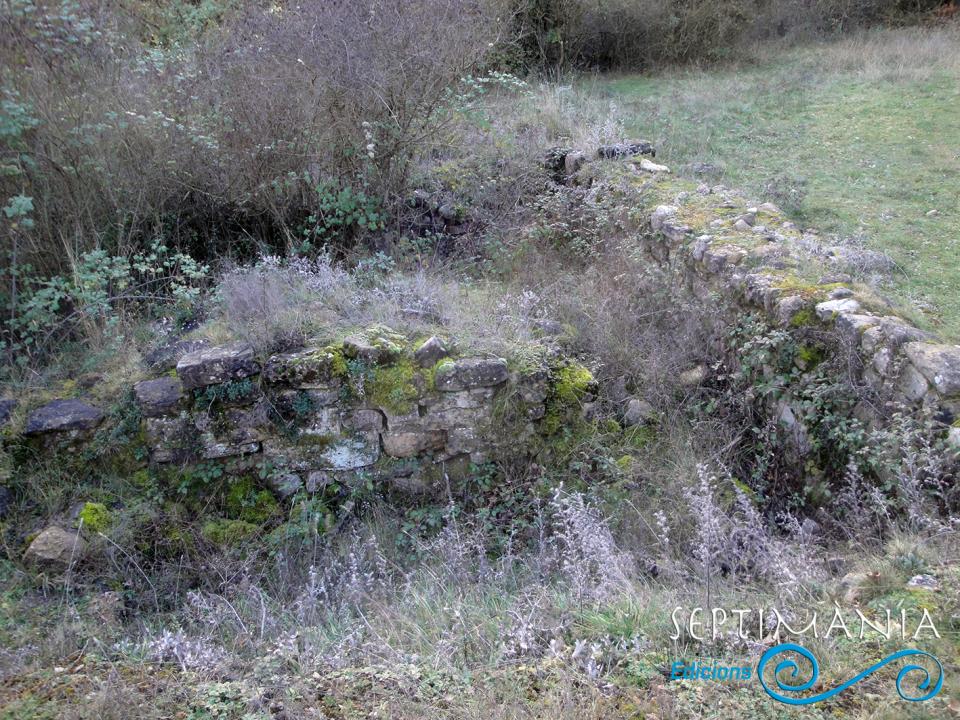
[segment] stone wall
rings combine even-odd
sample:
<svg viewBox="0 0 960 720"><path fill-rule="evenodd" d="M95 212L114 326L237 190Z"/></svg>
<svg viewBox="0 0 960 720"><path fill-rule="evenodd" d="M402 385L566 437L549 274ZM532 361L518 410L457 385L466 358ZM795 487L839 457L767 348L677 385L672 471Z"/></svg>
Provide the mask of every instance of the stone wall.
<svg viewBox="0 0 960 720"><path fill-rule="evenodd" d="M536 435L551 395L551 372L546 366L513 370L505 358L480 355L458 355L438 336L415 343L388 328L376 327L336 342L258 360L249 345L195 346L189 353L168 355L160 366L174 365L160 376L138 382L131 388L139 412L142 441L149 450L149 461L157 465L183 465L225 460L241 470L253 463L270 462L269 483L281 497L301 490L314 491L325 484L362 472L392 479L406 489L425 490L445 475L462 475L473 464L487 462L498 449L522 453ZM78 398L56 399L29 412L23 434L44 446L65 451L82 447L105 422L106 411Z"/></svg>
<svg viewBox="0 0 960 720"><path fill-rule="evenodd" d="M931 333L914 326L868 286L855 282L845 269L855 251L824 238L814 229L802 230L785 218L780 209L771 203L753 203L728 188L674 179L668 167L650 162L642 155L654 153L649 143L640 141L602 147L593 155L568 148L553 148L547 157L547 166L570 186L588 186L592 195L613 194L639 218L638 236L653 262L674 266L686 289L699 295L718 294L743 312L763 312L773 323L790 330L835 329L835 342L829 351L846 353L855 382L860 383L870 400L859 405L856 413L869 422L882 424L893 406L929 410L946 426L951 444L960 449L960 346L941 342ZM648 203L651 197L661 202L636 208L632 203ZM610 158L617 160L618 171L611 170Z"/></svg>

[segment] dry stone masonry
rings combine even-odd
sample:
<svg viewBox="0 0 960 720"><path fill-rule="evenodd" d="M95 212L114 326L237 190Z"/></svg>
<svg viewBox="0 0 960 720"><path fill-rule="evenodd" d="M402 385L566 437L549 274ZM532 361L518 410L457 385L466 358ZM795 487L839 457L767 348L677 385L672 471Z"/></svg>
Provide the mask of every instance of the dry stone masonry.
<svg viewBox="0 0 960 720"><path fill-rule="evenodd" d="M649 223L656 255L674 258L686 267L688 281L702 292L712 289L738 301L746 308L761 310L775 323L794 330L810 324L835 328L844 350L853 350L859 358L859 376L878 396L900 405L933 408L948 425L960 418L960 346L940 343L929 333L910 324L865 292L866 298L844 275L828 274L816 280L803 280L799 268L817 268L823 257L832 257L815 235L799 233L790 223L779 220L780 210L767 203L756 208L747 208L732 217L717 217L709 222L710 234L698 234L685 222L682 208L675 205L660 205L650 214ZM724 197L725 189L700 188L700 195ZM728 200L719 200L718 209L732 209Z"/></svg>
<svg viewBox="0 0 960 720"><path fill-rule="evenodd" d="M751 205L725 187L691 183L670 178L670 168L652 163L641 155L656 155L648 142L638 141L600 147L597 158L618 161L621 174L597 171L584 153L570 148L552 148L544 162L558 180L573 186L592 186L591 192L621 192L625 185L635 188L635 195L625 194L625 205L638 198L660 197L666 200L645 209L638 235L653 261L677 268L687 288L700 295L719 294L745 311L762 311L775 323L787 329L834 328L841 343L834 350L852 351L858 360L853 369L881 403L857 408L868 421L883 424L884 418L876 408L884 403L910 408L931 410L947 429L952 444L960 450L960 346L938 342L933 335L914 326L864 287L854 283L845 268L857 259L852 249L826 243L815 230L800 231L773 203ZM872 252L871 262L890 261ZM780 412L785 418L793 415L788 406Z"/></svg>
<svg viewBox="0 0 960 720"><path fill-rule="evenodd" d="M382 477L403 477L407 488L428 482L429 477L466 472L470 465L487 461L492 451L506 443L519 447L536 432L533 424L545 416L552 374L546 367L515 371L503 357L456 355L439 336L415 343L388 328L374 327L337 342L257 359L252 348L241 344L191 347L175 361L175 370L136 383L132 388L150 463L186 465L209 461L268 462L273 470L269 481L278 494L285 497L301 490L312 491L344 476L367 473ZM31 411L27 417L25 434L63 447L82 446L104 421L104 411L80 399L57 399Z"/></svg>

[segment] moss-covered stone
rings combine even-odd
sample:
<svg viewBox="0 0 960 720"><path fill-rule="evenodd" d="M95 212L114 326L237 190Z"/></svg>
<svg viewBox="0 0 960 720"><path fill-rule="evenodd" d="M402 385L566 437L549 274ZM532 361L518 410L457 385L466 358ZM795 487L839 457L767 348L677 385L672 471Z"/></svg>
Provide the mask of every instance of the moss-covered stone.
<svg viewBox="0 0 960 720"><path fill-rule="evenodd" d="M349 373L349 368L342 343L325 346L323 350L330 357L330 368L331 374L335 377L343 379L347 377Z"/></svg>
<svg viewBox="0 0 960 720"><path fill-rule="evenodd" d="M368 382L365 388L367 397L371 404L398 415L402 415L411 412L420 393L417 388L416 381L418 375L417 370L409 358L403 357L393 365L376 367L372 369Z"/></svg>
<svg viewBox="0 0 960 720"><path fill-rule="evenodd" d="M112 513L104 504L96 502L86 502L79 513L78 518L81 527L86 531L92 533L104 533L113 523L114 519Z"/></svg>
<svg viewBox="0 0 960 720"><path fill-rule="evenodd" d="M541 428L548 434L555 434L564 426L580 419L580 412L583 403L591 392L595 384L594 376L588 368L577 363L570 363L552 370L550 390L546 403L546 410Z"/></svg>
<svg viewBox="0 0 960 720"><path fill-rule="evenodd" d="M590 370L579 364L573 363L560 368L555 371L553 388L555 396L560 402L568 404L581 402L588 393L595 380Z"/></svg>
<svg viewBox="0 0 960 720"><path fill-rule="evenodd" d="M255 534L258 530L257 526L247 521L236 519L217 519L208 521L202 526L201 533L206 540L221 547L234 547Z"/></svg>

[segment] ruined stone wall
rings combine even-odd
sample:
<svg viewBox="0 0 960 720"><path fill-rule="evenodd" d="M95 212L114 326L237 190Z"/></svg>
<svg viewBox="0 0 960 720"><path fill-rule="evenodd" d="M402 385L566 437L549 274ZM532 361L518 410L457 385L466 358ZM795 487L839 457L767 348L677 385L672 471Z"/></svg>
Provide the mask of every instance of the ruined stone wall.
<svg viewBox="0 0 960 720"><path fill-rule="evenodd" d="M742 312L762 312L775 324L792 331L835 329L836 342L826 350L851 356L850 371L873 401L861 403L856 412L869 422L882 424L893 406L928 410L947 427L951 444L960 449L960 346L941 342L932 334L913 325L868 286L857 282L846 272L856 252L821 236L815 229L799 229L772 203L754 203L728 188L675 179L668 168L642 156L656 154L649 143L639 141L602 147L592 154L567 148L553 148L547 156L547 165L560 180L572 186L586 187L594 197L614 196L630 217L637 217L637 235L653 262L673 266L686 289L704 297L714 292Z"/></svg>
<svg viewBox="0 0 960 720"><path fill-rule="evenodd" d="M951 444L960 445L960 353L960 346L938 342L935 336L912 325L844 274L832 271L830 260L842 258L841 249L828 246L815 232L800 233L789 221L776 226L760 224L764 214L771 220L781 216L776 206L742 207L731 201L723 189L699 188L700 196L716 198L717 207L735 212L711 218L704 233L684 223L681 205L660 205L649 215L650 243L658 244L686 269L685 277L697 292L718 291L747 311L761 311L776 325L797 331L807 327L836 329L836 341L831 351L849 353L855 362L847 363L855 377L877 401L858 407L868 421L882 423L886 407L927 408L949 429ZM819 279L805 280L795 271L799 266L820 275ZM738 232L731 237L723 233L728 226Z"/></svg>
<svg viewBox="0 0 960 720"><path fill-rule="evenodd" d="M521 453L536 435L551 397L551 372L545 367L514 369L505 358L455 353L438 336L416 343L388 328L376 327L337 342L258 360L249 346L236 344L218 347L202 346L178 356L175 351L165 361L172 368L131 388L139 411L141 433L152 464L174 466L226 460L239 472L253 464L270 463L269 483L279 496L288 496L300 490L314 491L328 483L363 473L390 479L407 489L427 490L445 475L463 475L471 465L485 462L498 450ZM51 401L29 412L24 430L26 436L59 452L82 447L105 422L105 410L77 398ZM588 381L579 399L587 401Z"/></svg>

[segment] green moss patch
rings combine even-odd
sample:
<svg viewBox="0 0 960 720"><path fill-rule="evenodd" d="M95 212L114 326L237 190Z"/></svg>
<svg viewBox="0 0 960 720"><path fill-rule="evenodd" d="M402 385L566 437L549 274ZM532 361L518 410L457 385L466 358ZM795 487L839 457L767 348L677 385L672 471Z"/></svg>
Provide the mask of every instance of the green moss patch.
<svg viewBox="0 0 960 720"><path fill-rule="evenodd" d="M104 533L113 523L113 516L109 509L102 503L94 502L86 502L80 512L78 518L83 529L91 533Z"/></svg>
<svg viewBox="0 0 960 720"><path fill-rule="evenodd" d="M564 426L581 420L580 411L583 401L589 394L595 384L594 376L588 368L576 362L553 369L549 396L546 403L546 410L542 427L547 434L555 434Z"/></svg>
<svg viewBox="0 0 960 720"><path fill-rule="evenodd" d="M227 514L232 518L255 524L262 525L279 515L280 507L273 495L268 490L257 489L253 480L248 477L243 477L232 483L227 493L225 503Z"/></svg>
<svg viewBox="0 0 960 720"><path fill-rule="evenodd" d="M259 527L247 521L235 519L219 519L206 522L202 527L201 534L210 543L223 547L234 547L257 533Z"/></svg>
<svg viewBox="0 0 960 720"><path fill-rule="evenodd" d="M376 367L371 370L368 384L366 386L366 394L372 404L392 413L400 415L409 413L414 409L416 400L419 396L419 392L415 383L417 376L417 370L409 358L403 358L393 365Z"/></svg>

